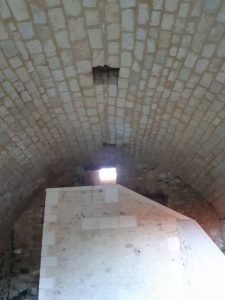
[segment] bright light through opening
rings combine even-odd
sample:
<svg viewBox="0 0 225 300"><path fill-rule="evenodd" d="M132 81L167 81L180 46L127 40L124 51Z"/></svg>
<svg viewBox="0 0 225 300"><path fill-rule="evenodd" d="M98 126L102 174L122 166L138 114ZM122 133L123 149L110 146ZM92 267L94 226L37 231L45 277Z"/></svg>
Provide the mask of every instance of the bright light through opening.
<svg viewBox="0 0 225 300"><path fill-rule="evenodd" d="M105 182L116 182L117 175L116 168L103 168L99 170L99 173L100 181Z"/></svg>

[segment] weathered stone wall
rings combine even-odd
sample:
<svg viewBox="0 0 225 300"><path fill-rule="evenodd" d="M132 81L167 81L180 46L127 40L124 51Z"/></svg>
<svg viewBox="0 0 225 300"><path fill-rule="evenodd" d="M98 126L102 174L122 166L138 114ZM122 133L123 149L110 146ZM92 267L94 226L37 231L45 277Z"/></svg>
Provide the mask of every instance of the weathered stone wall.
<svg viewBox="0 0 225 300"><path fill-rule="evenodd" d="M30 204L14 223L12 244L13 252L11 256L12 264L10 279L9 299L13 299L16 297L20 297L15 299L37 299L39 279L42 232L45 200L45 190L43 189L38 192L37 194L30 197ZM51 184L51 186L69 186L80 183L79 178L75 171L71 172L69 171L60 176L58 180Z"/></svg>
<svg viewBox="0 0 225 300"><path fill-rule="evenodd" d="M0 183L1 187L0 224L1 228L6 228L8 220L14 220L14 215L22 205L24 197L46 182L46 175L62 168L66 170L66 162L91 160L101 150L103 143L114 143L119 148L127 148L129 154L135 157L157 162L173 170L212 201L213 205L221 212L221 217L225 217L224 192L225 178L224 140L225 114L224 106L225 80L225 25L225 1L169 0L165 1L121 0L66 1L52 0L0 0L1 23L0 28L0 99L0 148L1 170ZM105 65L120 69L118 85L94 85L92 68Z"/></svg>
<svg viewBox="0 0 225 300"><path fill-rule="evenodd" d="M196 220L203 228L220 248L223 248L223 242L221 232L221 222L214 208L195 190L187 184L180 178L170 172L166 172L159 169L150 168L146 165L140 164L135 167L132 165L118 168L118 181L119 183L132 189L139 193L168 206L169 207L183 214Z"/></svg>
<svg viewBox="0 0 225 300"><path fill-rule="evenodd" d="M220 221L214 209L205 200L202 196L185 183L178 177L171 173L156 169L150 168L142 164L140 164L135 167L132 165L118 166L118 183L130 188L139 193L151 198L156 201L164 204L173 209L197 220L199 223L216 243L219 247L223 248L223 243L221 238ZM13 259L13 265L10 286L10 295L11 299L20 293L32 292L33 296L29 296L28 299L38 299L35 295L37 292L39 277L41 243L45 194L42 190L38 195L30 198L31 203L27 209L20 215L14 226ZM62 175L51 187L72 186L76 186L84 184L85 172L81 169L74 171L70 171ZM97 181L92 178L93 182ZM89 177L89 185L90 183L90 175Z"/></svg>
<svg viewBox="0 0 225 300"><path fill-rule="evenodd" d="M5 242L4 248L3 245L0 245L1 249L0 247L0 300L6 300L8 295L8 291L10 280L10 276L11 262L12 264L11 257L11 240L9 235L9 239Z"/></svg>
<svg viewBox="0 0 225 300"><path fill-rule="evenodd" d="M32 295L34 296L38 294L38 286L39 278L40 262L41 246L43 221L44 205L45 193L40 193L40 195L36 196L33 200L32 204L23 212L16 222L14 228L13 251L13 266L11 272L10 288L9 299L14 299L12 298L21 295ZM35 297L30 299L36 299Z"/></svg>
<svg viewBox="0 0 225 300"><path fill-rule="evenodd" d="M109 299L120 300L145 300L149 299L166 300L187 300L185 293L186 283L190 278L186 276L183 262L181 256L180 239L182 235L178 230L179 222L191 222L188 218L119 185L103 185L99 186L92 186L48 189L46 196L46 206L44 222L40 280L39 300L104 300ZM208 284L209 294L217 294L217 287ZM225 261L221 252L214 246L223 262L218 270L225 268ZM200 285L198 295L203 293ZM198 299L212 300L212 299L199 297ZM196 296L187 299L197 300ZM217 300L224 299L217 296ZM191 295L195 296L192 290Z"/></svg>

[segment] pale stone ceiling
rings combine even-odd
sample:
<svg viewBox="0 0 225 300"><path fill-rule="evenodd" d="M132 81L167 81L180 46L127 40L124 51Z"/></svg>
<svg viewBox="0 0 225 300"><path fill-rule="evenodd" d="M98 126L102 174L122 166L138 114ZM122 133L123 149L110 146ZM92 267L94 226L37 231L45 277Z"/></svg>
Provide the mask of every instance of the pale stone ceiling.
<svg viewBox="0 0 225 300"><path fill-rule="evenodd" d="M0 75L1 89L0 112L1 116L0 137L0 151L1 215L7 219L23 203L22 198L47 180L47 178L68 167L68 164L82 164L88 161L94 161L97 153L101 150L103 142L116 143L119 151L125 148L130 157L159 164L174 171L206 197L217 209L223 218L225 215L224 200L225 188L225 87L225 1L219 0L165 0L140 1L131 0L0 0L1 19L0 28ZM107 65L120 68L118 90L115 85L93 85L92 66Z"/></svg>

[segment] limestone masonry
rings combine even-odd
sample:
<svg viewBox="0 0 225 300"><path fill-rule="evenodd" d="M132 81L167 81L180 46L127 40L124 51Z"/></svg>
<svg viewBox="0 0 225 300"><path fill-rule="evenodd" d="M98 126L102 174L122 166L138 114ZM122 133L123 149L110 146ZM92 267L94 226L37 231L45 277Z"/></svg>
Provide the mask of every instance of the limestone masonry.
<svg viewBox="0 0 225 300"><path fill-rule="evenodd" d="M0 289L6 298L9 289L12 297L30 287L35 295L38 284L38 266L40 258L40 244L42 224L44 191L47 187L62 186L55 184L60 176L70 173L62 185L83 185L83 178L77 170L91 164L113 161L121 168L119 183L143 194L166 201L166 205L195 219L200 223L220 248L224 248L225 232L225 1L220 0L0 0L0 230L1 234L0 255ZM110 77L93 80L93 70L96 66L100 70L118 69L119 75ZM104 152L104 144L113 144L110 154ZM22 230L27 221L31 228ZM29 204L37 206L29 211ZM14 253L14 247L23 251ZM16 261L11 262L15 255Z"/></svg>
<svg viewBox="0 0 225 300"><path fill-rule="evenodd" d="M68 164L92 160L105 142L116 143L119 150L126 148L127 153L133 157L157 162L173 171L194 187L211 202L222 218L225 217L224 192L225 176L224 138L225 134L224 86L225 80L225 2L220 0L188 1L169 0L165 1L159 0L147 1L125 0L118 1L76 0L0 0L0 69L1 94L0 111L1 116L0 133L1 185L1 223L7 225L23 203L23 198L41 185L58 170L66 170ZM93 85L92 67L107 65L114 68L120 68L118 86Z"/></svg>

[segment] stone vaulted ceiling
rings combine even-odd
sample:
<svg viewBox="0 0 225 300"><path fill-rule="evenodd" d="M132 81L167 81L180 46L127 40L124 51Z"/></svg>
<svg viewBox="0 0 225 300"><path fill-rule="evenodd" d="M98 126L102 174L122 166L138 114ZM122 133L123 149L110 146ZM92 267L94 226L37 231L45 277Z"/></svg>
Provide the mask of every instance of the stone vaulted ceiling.
<svg viewBox="0 0 225 300"><path fill-rule="evenodd" d="M1 93L0 108L0 164L1 204L0 209L2 220L9 219L12 213L23 203L22 198L46 181L47 177L67 168L69 164L81 164L88 161L93 161L102 148L102 142L117 144L117 151L124 151L132 158L159 164L174 171L206 197L217 209L221 216L225 216L225 74L225 1L219 0L165 0L140 1L134 0L0 0L0 73ZM113 83L94 85L93 80L92 67L106 65L119 69L118 87Z"/></svg>

